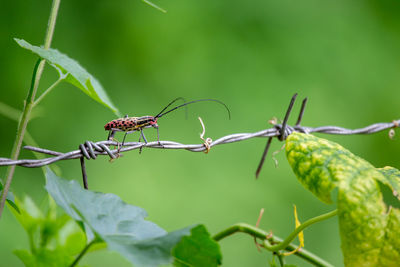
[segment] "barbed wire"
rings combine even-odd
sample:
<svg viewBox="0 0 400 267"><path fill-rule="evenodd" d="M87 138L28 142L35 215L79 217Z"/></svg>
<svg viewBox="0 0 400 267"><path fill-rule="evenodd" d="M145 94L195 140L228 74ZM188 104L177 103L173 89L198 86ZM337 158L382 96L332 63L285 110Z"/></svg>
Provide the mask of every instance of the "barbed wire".
<svg viewBox="0 0 400 267"><path fill-rule="evenodd" d="M94 142L88 141L79 145L79 149L64 153L32 146L24 146L24 149L53 156L45 159L26 159L14 160L7 158L0 158L0 166L18 165L24 167L33 168L45 166L61 160L67 160L80 158L84 186L87 190L87 178L84 159L95 159L100 155L108 155L111 159L115 159L119 157L121 152L125 152L133 150L145 148L168 149L181 149L193 152L207 152L213 147L218 145L234 143L258 137L261 138L268 138L268 140L259 165L256 172L256 178L259 175L273 137L275 137L282 141L289 135L294 132L311 133L319 133L339 135L371 134L390 129L392 129L400 126L400 119L384 123L377 123L358 129L351 129L335 126L326 126L314 127L300 126L301 121L303 116L307 98L304 98L297 121L294 126L286 125L297 95L296 93L292 98L284 120L280 125L274 121L270 121L273 125L271 128L251 133L237 133L224 136L214 141L208 139L204 144L183 144L178 142L170 141L150 142L146 143L138 142L125 142L122 147L120 142L110 140ZM393 129L388 136L393 137ZM110 149L111 146L117 147L114 149Z"/></svg>

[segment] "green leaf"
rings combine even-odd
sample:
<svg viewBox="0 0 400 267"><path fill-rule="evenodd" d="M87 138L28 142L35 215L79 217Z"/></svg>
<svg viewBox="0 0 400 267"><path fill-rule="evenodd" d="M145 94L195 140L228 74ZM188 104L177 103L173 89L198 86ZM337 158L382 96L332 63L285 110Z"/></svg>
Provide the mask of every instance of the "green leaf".
<svg viewBox="0 0 400 267"><path fill-rule="evenodd" d="M68 82L80 89L86 94L96 101L111 109L117 116L120 116L118 109L114 106L103 88L99 82L90 74L76 61L70 58L66 55L62 53L55 49L49 49L47 50L41 47L35 46L30 44L24 40L15 38L14 39L21 47L31 51L47 61L51 65L58 70L60 74L60 78L63 78Z"/></svg>
<svg viewBox="0 0 400 267"><path fill-rule="evenodd" d="M65 251L60 248L53 250L43 248L38 250L33 253L27 250L15 250L14 253L25 265L27 267L65 267L69 266L73 262L74 258Z"/></svg>
<svg viewBox="0 0 400 267"><path fill-rule="evenodd" d="M323 202L332 204L331 195L333 189L337 187L337 202L340 231L345 264L347 266L397 266L400 261L400 210L393 207L389 208L384 202L378 181L388 186L396 193L400 185L399 180L400 174L398 170L391 168L377 169L365 160L356 156L336 143L310 135L299 133L293 133L286 139L286 153L289 163L300 182Z"/></svg>
<svg viewBox="0 0 400 267"><path fill-rule="evenodd" d="M26 250L14 250L13 253L23 262L26 267L35 266L35 261L34 257L30 251Z"/></svg>
<svg viewBox="0 0 400 267"><path fill-rule="evenodd" d="M191 235L183 237L181 242L174 248L172 253L175 258L174 265L183 267L190 266L216 266L221 265L222 261L222 257L218 243L212 239L203 224L191 229Z"/></svg>
<svg viewBox="0 0 400 267"><path fill-rule="evenodd" d="M384 175L380 178L382 179L381 182L386 185L392 190L393 194L396 198L400 200L400 171L392 167L387 166L383 168L380 168L376 169Z"/></svg>
<svg viewBox="0 0 400 267"><path fill-rule="evenodd" d="M33 236L36 232L37 228L39 228L39 224L41 224L44 217L42 213L38 208L31 198L30 199L27 195L22 203L18 198L15 198L16 204L20 207L19 211L21 211L18 213L13 211L13 213L16 218L23 227L27 232L29 236Z"/></svg>
<svg viewBox="0 0 400 267"><path fill-rule="evenodd" d="M20 211L18 207L14 201L14 196L12 192L8 192L6 199L7 199L7 203L17 212L20 213ZM0 193L1 195L1 190Z"/></svg>
<svg viewBox="0 0 400 267"><path fill-rule="evenodd" d="M71 218L66 215L57 217L56 211L56 207L53 200L49 198L49 208L45 215L28 196L22 203L17 198L16 201L20 207L20 213L13 212L17 219L27 232L30 246L30 250L15 250L14 253L26 266L38 267L53 266L68 266L73 262L75 255L83 249L86 243L86 236L75 222Z"/></svg>
<svg viewBox="0 0 400 267"><path fill-rule="evenodd" d="M140 266L153 266L171 263L173 259L171 252L174 246L186 235L190 235L190 232L193 227L189 227L169 233L150 221L145 220L147 214L143 209L128 204L122 201L118 196L111 194L106 194L85 190L75 181L69 181L59 178L49 169L47 169L46 176L46 189L52 196L58 205L63 208L66 213L79 222L83 223L86 230L93 233L96 237L100 238L108 244L108 249L114 251L118 252L134 264Z"/></svg>
<svg viewBox="0 0 400 267"><path fill-rule="evenodd" d="M17 212L20 213L20 211L17 204L15 202L13 193L10 191L8 191L8 193L6 197L6 200L9 205ZM0 196L1 194L3 189L3 185L0 179Z"/></svg>
<svg viewBox="0 0 400 267"><path fill-rule="evenodd" d="M71 220L70 220L59 230L58 234L60 247L70 255L76 255L80 253L83 247L85 247L86 243L86 238L85 234L81 229L76 223L75 221Z"/></svg>

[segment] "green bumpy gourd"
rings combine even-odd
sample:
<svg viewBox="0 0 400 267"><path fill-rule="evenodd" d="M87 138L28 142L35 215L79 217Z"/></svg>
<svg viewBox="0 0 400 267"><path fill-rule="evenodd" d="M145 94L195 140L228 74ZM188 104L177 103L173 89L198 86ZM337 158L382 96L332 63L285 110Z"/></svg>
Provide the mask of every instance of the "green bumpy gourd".
<svg viewBox="0 0 400 267"><path fill-rule="evenodd" d="M312 135L295 132L288 136L286 143L286 154L288 161L297 177L302 184L322 201L326 203L333 203L331 196L333 192L338 193L336 198L337 203L342 249L346 266L400 266L400 209L386 206L378 182L382 183L390 188L395 196L398 197L397 192L400 192L400 171L391 167L387 167L380 169L376 168L364 159L356 156L338 144Z"/></svg>

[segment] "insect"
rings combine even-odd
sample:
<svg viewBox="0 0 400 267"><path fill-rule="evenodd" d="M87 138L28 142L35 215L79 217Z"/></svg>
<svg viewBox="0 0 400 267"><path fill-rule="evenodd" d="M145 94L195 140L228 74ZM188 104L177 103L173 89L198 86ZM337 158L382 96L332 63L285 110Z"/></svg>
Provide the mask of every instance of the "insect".
<svg viewBox="0 0 400 267"><path fill-rule="evenodd" d="M109 131L107 140L112 140L116 132L120 131L125 132L122 143L122 147L123 145L127 134L137 131L140 131L139 142L140 142L142 137L147 145L147 141L144 135L143 130L145 128L156 128L157 132L157 140L159 145L161 146L159 135L159 127L157 123L158 118L160 118L165 115L175 110L193 103L204 101L213 101L218 103L224 106L228 112L229 120L230 118L230 111L228 107L222 102L218 100L212 99L201 99L187 102L167 110L170 106L178 100L184 99L180 97L173 100L156 115L154 116L130 117L127 114L125 117L113 120L109 122L104 126L105 130Z"/></svg>

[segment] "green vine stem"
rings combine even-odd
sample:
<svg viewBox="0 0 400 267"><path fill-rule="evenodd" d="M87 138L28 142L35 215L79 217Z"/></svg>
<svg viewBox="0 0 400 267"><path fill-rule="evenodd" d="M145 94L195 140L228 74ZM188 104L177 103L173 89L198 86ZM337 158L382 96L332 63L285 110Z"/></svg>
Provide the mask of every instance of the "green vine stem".
<svg viewBox="0 0 400 267"><path fill-rule="evenodd" d="M19 122L18 127L16 138L12 149L11 158L15 160L19 157L21 147L29 120L32 109L34 105L36 93L38 88L42 73L44 69L45 63L45 59L39 59L36 63L34 68L32 80L30 88L25 103L24 108L22 112L22 116ZM49 49L50 47L54 32L59 6L61 0L53 0L52 4L51 11L46 33L44 47L45 49ZM15 169L15 165L8 167L6 177L6 181L4 189L1 193L0 208L0 218L1 218L5 203L6 199L13 177Z"/></svg>
<svg viewBox="0 0 400 267"><path fill-rule="evenodd" d="M335 210L330 212L313 218L308 220L299 226L284 240L278 237L271 235L263 230L247 224L243 223L236 224L216 234L213 238L214 240L219 241L226 237L238 232L246 233L254 237L264 240L263 244L266 249L275 252L282 250L291 251L296 250L297 246L290 243L299 233L307 227L317 222L322 221L337 215L337 210ZM310 252L302 248L294 254L315 265L316 266L332 266L331 264L322 259Z"/></svg>
<svg viewBox="0 0 400 267"><path fill-rule="evenodd" d="M267 249L271 251L277 251L285 249L290 243L292 241L296 238L297 235L307 227L317 222L319 222L325 220L334 216L337 215L337 209L333 211L329 212L310 219L305 222L296 228L284 241L279 243L280 244L269 246L267 244L266 249Z"/></svg>
<svg viewBox="0 0 400 267"><path fill-rule="evenodd" d="M95 239L93 240L84 247L83 249L75 259L73 263L70 263L72 264L68 267L72 267L76 266L76 265L88 250L91 246L97 242Z"/></svg>
<svg viewBox="0 0 400 267"><path fill-rule="evenodd" d="M33 104L33 108L34 107L39 104L40 101L53 89L62 81L64 80L64 77L60 76L60 78L49 87L37 98Z"/></svg>
<svg viewBox="0 0 400 267"><path fill-rule="evenodd" d="M283 267L285 266L285 262L284 257L282 254L278 253L277 252L277 256L280 266Z"/></svg>

